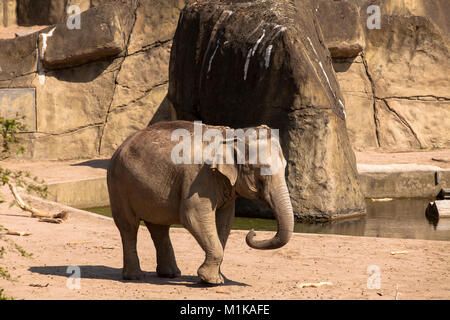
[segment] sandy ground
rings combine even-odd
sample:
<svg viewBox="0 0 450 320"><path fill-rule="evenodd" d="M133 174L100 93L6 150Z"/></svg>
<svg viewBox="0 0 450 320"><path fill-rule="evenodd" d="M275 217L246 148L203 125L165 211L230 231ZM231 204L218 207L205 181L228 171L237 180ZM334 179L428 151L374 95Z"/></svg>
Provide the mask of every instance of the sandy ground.
<svg viewBox="0 0 450 320"><path fill-rule="evenodd" d="M222 270L227 279L225 286L211 287L200 284L195 272L204 259L203 252L189 233L183 229L171 228L171 236L182 276L174 279L164 279L156 277L155 250L148 232L143 226L139 233L138 248L142 269L147 273L143 281L125 281L121 280L122 254L120 236L112 220L87 213L71 213L69 220L59 225L39 222L17 208L8 208L8 203L0 204L0 225L10 230L31 232L31 236L23 237L2 235L0 241L0 282L0 288L4 290L4 295L19 299L396 299L450 299L450 242L436 241L354 237L331 235L295 234L289 244L279 250L267 251L252 250L245 243L245 231L232 231L225 253ZM367 281L370 276L366 271L373 264L380 268L381 289L367 289ZM66 283L76 284L67 272L69 266L79 266L81 271L80 289L69 289ZM299 283L330 281L332 285L318 288L298 288ZM56 213L60 208L33 203L37 207ZM270 237L272 232L258 232L258 237ZM404 254L392 255L392 251L408 251Z"/></svg>
<svg viewBox="0 0 450 320"><path fill-rule="evenodd" d="M67 160L63 161L51 160L8 160L1 163L2 166L11 170L20 170L27 171L34 175L38 176L40 179L44 179L48 183L55 183L64 181L79 180L81 176L84 179L89 179L106 177L106 169L110 159L92 159L88 160Z"/></svg>

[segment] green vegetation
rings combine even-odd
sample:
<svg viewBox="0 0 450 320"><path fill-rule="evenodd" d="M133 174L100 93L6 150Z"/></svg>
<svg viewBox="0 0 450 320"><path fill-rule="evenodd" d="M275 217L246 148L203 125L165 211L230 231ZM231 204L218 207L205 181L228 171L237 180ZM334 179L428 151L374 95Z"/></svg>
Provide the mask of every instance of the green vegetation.
<svg viewBox="0 0 450 320"><path fill-rule="evenodd" d="M9 239L8 238L8 242L10 242L20 254L24 257L28 258L32 258L33 254L31 253L26 252L23 248L13 241Z"/></svg>
<svg viewBox="0 0 450 320"><path fill-rule="evenodd" d="M0 267L0 277L7 280L12 280L12 278L8 271L3 268L4 267Z"/></svg>
<svg viewBox="0 0 450 320"><path fill-rule="evenodd" d="M13 153L17 155L23 153L25 149L20 143L18 133L25 130L25 126L19 121L24 119L24 117L19 118L17 114L15 119L6 119L0 116L0 162L10 158ZM18 170L11 170L4 168L0 165L0 187L5 185L17 187L25 189L29 193L35 193L42 197L47 197L47 186L44 181L35 176L33 177L29 172ZM0 234L0 239L8 242L24 257L31 258L32 254L28 253L20 246L10 239L5 240ZM0 266L0 278L1 278L11 281L15 281L7 270ZM0 300L12 300L14 299L3 294L4 289L0 289ZM2 245L0 249L0 259L2 259L5 253L5 249ZM4 201L3 195L0 192L0 202ZM8 230L0 225L0 231ZM11 205L15 205L13 201Z"/></svg>
<svg viewBox="0 0 450 320"><path fill-rule="evenodd" d="M15 119L6 119L0 116L0 142L1 146L0 157L0 162L10 158L13 153L17 155L23 153L25 149L20 143L18 133L25 130L25 126L19 121L24 119L24 117L19 118L17 114ZM11 185L23 188L29 193L33 192L42 197L47 197L47 186L44 181L35 176L33 177L29 172L18 170L17 171L6 169L0 165L0 186ZM0 202L3 202L3 197L0 192Z"/></svg>
<svg viewBox="0 0 450 320"><path fill-rule="evenodd" d="M3 300L14 300L14 298L10 297L7 296L3 294L4 289L0 289L0 301Z"/></svg>

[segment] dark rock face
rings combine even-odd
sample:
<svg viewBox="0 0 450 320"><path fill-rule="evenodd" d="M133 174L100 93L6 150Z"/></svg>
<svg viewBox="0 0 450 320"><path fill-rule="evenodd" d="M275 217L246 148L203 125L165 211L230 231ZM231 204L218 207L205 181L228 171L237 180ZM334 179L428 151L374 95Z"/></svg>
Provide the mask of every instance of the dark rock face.
<svg viewBox="0 0 450 320"><path fill-rule="evenodd" d="M171 55L168 99L176 111L178 119L194 120L199 119L208 124L229 126L239 128L264 124L279 130L285 156L288 161L287 176L294 211L299 219L328 219L341 215L364 211L364 201L357 179L355 158L348 139L345 121L344 102L319 25L309 0L283 1L209 1L203 0L188 4L182 12L174 40Z"/></svg>
<svg viewBox="0 0 450 320"><path fill-rule="evenodd" d="M54 1L50 0L17 0L17 20L18 24L23 26L42 25L46 25L58 23L60 18L64 15L64 10L66 6L67 0Z"/></svg>
<svg viewBox="0 0 450 320"><path fill-rule="evenodd" d="M59 23L67 16L66 8L72 4L78 5L83 12L91 7L95 7L115 0L17 0L17 23L22 26L45 25L51 25Z"/></svg>

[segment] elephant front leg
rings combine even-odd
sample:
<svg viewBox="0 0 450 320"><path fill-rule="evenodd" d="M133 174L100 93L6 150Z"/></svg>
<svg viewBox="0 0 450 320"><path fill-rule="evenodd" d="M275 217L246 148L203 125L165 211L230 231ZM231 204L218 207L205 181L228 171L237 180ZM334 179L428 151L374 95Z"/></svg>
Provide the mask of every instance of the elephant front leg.
<svg viewBox="0 0 450 320"><path fill-rule="evenodd" d="M229 203L216 211L216 225L219 238L223 248L225 250L226 243L229 236L234 219L235 213L235 202L234 200Z"/></svg>
<svg viewBox="0 0 450 320"><path fill-rule="evenodd" d="M229 236L234 219L235 213L235 201L233 200L228 204L221 208L216 211L216 223L217 231L223 250L225 250L226 243ZM223 274L219 267L219 272L221 276L225 278Z"/></svg>
<svg viewBox="0 0 450 320"><path fill-rule="evenodd" d="M215 220L214 212L199 212L195 210L189 210L185 213L185 217L182 222L185 227L194 237L205 252L205 260L198 270L198 275L202 281L211 284L224 284L224 278L220 274L219 269L223 259L223 248L217 232Z"/></svg>

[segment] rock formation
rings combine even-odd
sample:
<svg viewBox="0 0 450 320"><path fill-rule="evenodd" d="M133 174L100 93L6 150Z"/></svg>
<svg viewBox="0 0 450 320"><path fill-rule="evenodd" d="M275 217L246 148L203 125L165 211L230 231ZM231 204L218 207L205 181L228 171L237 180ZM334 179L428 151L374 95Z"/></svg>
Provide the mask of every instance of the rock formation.
<svg viewBox="0 0 450 320"><path fill-rule="evenodd" d="M182 12L172 47L168 99L176 111L177 118L191 120L198 119L209 124L220 124L238 128L265 124L280 130L281 140L288 164L287 177L294 211L299 219L328 219L348 214L364 211L364 200L358 184L355 159L347 134L343 99L333 69L329 53L324 44L321 31L309 1L256 1L244 3L237 1L209 1L203 0L187 5Z"/></svg>
<svg viewBox="0 0 450 320"><path fill-rule="evenodd" d="M355 150L381 149L389 151L403 151L417 149L450 148L450 140L445 133L450 131L450 74L444 70L450 70L450 50L448 17L444 15L450 8L450 2L443 0L434 1L414 0L359 0L335 1L321 0L315 3L324 36L333 58L334 67L346 102L347 122L350 139ZM332 48L336 42L345 46L353 36L353 43L360 37L346 30L362 30L364 48L358 55L335 55ZM370 5L378 5L380 9L380 29L368 29L367 24L370 15L367 11ZM338 13L342 16L341 20L328 18ZM337 29L344 31L336 33Z"/></svg>

